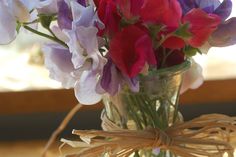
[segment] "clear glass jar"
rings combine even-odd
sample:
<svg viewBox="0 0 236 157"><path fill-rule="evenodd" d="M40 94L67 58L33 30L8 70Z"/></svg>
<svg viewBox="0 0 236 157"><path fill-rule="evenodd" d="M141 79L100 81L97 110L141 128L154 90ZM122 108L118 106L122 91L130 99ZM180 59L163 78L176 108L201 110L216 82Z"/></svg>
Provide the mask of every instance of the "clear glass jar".
<svg viewBox="0 0 236 157"><path fill-rule="evenodd" d="M109 119L120 127L125 129L140 130L148 128L158 128L164 130L168 127L178 122L183 121L183 118L181 114L178 110L178 103L181 85L184 72L190 67L191 63L188 59L184 63L168 68L158 70L150 71L148 75L139 75L140 84L140 88L139 92L133 92L126 88L122 89L119 93L114 96L104 95L103 100L106 114ZM151 150L141 150L135 153L133 156L138 157L160 157L175 156L167 151L158 151L158 148Z"/></svg>

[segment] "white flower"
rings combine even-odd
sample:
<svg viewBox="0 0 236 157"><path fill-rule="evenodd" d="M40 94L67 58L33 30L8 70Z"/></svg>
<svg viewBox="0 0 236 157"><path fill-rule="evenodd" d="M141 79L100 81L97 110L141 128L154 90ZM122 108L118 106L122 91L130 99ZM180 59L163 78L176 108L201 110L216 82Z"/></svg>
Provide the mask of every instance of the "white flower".
<svg viewBox="0 0 236 157"><path fill-rule="evenodd" d="M23 2L19 0L15 0L13 3L13 0L6 1L2 0L1 2L0 0L0 33L5 35L0 40L0 44L6 44L12 41L15 37L17 32L16 31L17 21L26 22L30 19L30 15L27 6L25 6Z"/></svg>
<svg viewBox="0 0 236 157"><path fill-rule="evenodd" d="M195 89L202 85L202 84L204 80L202 73L202 68L198 63L193 60L192 61L192 65L188 71L186 71L183 77L183 82L180 93L182 94L183 93L189 89Z"/></svg>

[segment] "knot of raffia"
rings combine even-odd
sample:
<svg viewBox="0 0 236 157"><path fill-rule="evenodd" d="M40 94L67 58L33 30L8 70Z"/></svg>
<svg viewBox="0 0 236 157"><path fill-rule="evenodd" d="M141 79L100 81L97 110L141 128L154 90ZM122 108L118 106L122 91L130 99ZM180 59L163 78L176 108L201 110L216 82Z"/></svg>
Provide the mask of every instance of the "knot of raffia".
<svg viewBox="0 0 236 157"><path fill-rule="evenodd" d="M171 137L170 137L163 131L157 128L152 130L154 131L155 134L154 136L155 138L155 140L153 142L153 146L152 146L153 148L158 147L162 147L162 148L171 146L172 145L172 141Z"/></svg>
<svg viewBox="0 0 236 157"><path fill-rule="evenodd" d="M96 130L74 130L73 134L80 135L81 141L71 141L62 139L62 142L74 148L74 152L67 153L63 156L72 157L85 157L100 156L105 153L107 156L114 157L126 157L141 149L152 149L158 147L162 150L169 150L174 154L183 157L210 157L215 156L222 157L227 152L229 157L233 157L233 148L232 143L235 142L233 138L236 133L236 118L218 114L209 114L194 119L190 121L177 124L166 129L165 131L155 128L143 130L129 130L120 128L106 117L102 117L103 122L102 125L104 131Z"/></svg>

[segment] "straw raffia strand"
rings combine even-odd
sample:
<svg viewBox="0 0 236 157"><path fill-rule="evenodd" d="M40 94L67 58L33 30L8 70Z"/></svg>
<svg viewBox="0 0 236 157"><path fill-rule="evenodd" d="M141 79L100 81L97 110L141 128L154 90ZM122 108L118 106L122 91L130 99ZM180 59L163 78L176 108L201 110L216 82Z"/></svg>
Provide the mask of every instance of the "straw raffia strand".
<svg viewBox="0 0 236 157"><path fill-rule="evenodd" d="M233 143L231 136L236 133L236 117L231 117L219 114L207 114L209 115L204 115L187 122L180 123L172 126L163 131L156 128L144 130L127 130L119 128L113 123L106 118L103 119L103 124L104 130L112 130L110 131L88 130L74 130L73 134L80 136L81 141L71 141L62 139L62 142L74 148L74 152L65 154L66 157L97 157L102 155L100 154L105 154L110 157L127 157L136 151L142 149L150 149L158 147L163 150L169 150L176 155L183 157L222 157L225 152L227 152L229 157L233 157L233 146L230 144ZM115 126L117 130L113 130Z"/></svg>

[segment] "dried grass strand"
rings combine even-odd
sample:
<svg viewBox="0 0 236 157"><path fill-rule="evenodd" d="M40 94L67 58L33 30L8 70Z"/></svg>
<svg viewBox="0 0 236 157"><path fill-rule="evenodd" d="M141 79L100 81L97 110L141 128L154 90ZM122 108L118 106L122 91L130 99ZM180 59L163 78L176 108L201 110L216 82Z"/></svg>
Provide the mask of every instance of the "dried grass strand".
<svg viewBox="0 0 236 157"><path fill-rule="evenodd" d="M74 106L69 112L58 127L52 134L45 146L44 148L41 156L44 157L46 157L48 151L52 145L55 141L58 136L65 128L74 116L80 109L82 106L82 104L78 104Z"/></svg>

